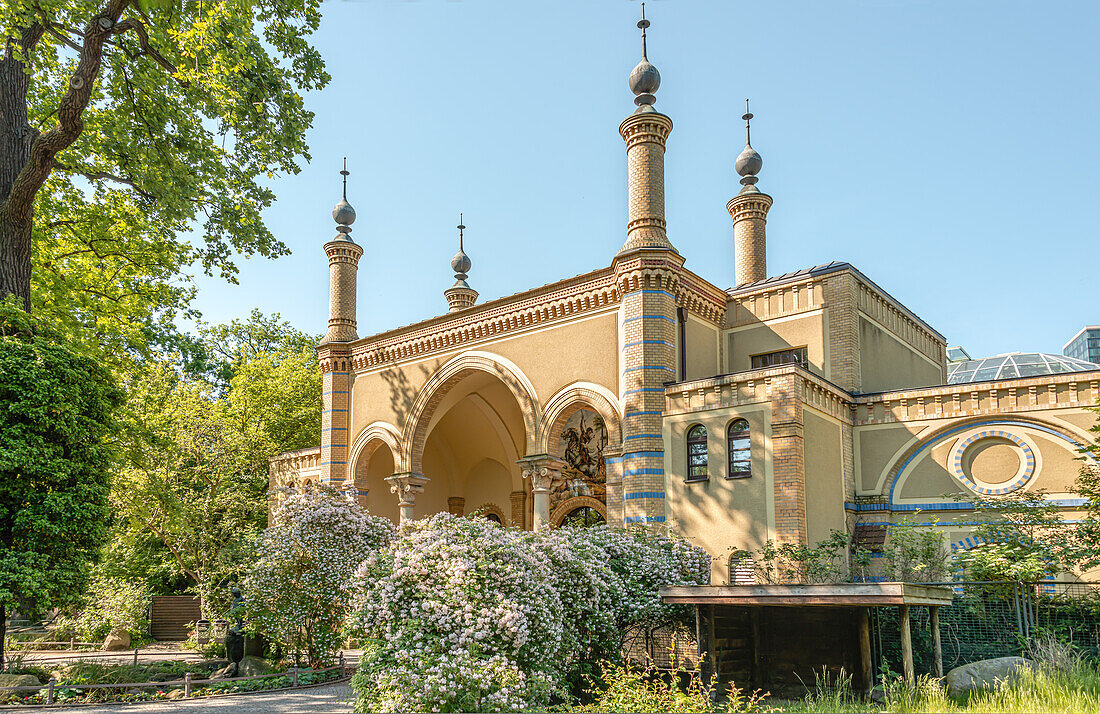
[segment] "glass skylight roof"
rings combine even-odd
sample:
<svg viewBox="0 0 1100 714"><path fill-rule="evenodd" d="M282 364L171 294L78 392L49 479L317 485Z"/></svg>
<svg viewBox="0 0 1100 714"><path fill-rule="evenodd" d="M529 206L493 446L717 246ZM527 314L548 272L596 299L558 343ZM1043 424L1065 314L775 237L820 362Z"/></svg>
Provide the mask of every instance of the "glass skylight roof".
<svg viewBox="0 0 1100 714"><path fill-rule="evenodd" d="M1009 353L987 358L963 361L948 365L948 384L979 382L1026 377L1032 377L1066 373L1100 370L1100 364L1093 363L1067 356L1039 353Z"/></svg>

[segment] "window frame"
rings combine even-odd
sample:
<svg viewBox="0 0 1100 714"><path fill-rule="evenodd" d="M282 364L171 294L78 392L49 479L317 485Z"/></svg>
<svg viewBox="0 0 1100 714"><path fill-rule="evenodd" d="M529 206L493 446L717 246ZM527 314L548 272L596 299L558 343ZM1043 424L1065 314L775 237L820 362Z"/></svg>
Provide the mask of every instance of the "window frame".
<svg viewBox="0 0 1100 714"><path fill-rule="evenodd" d="M752 450L751 435L752 431L751 424L743 417L739 417L732 420L727 424L726 431L727 465L727 472L725 478L730 480L752 478ZM744 429L735 433L742 434L746 442L748 454L747 471L734 471L734 465L733 433L734 425L744 424Z"/></svg>
<svg viewBox="0 0 1100 714"><path fill-rule="evenodd" d="M750 355L750 361L751 369L766 369L793 364L809 370L808 351L808 346L805 345ZM780 355L789 355L801 357L801 360L796 359L780 362L771 362L767 364L756 365L757 360L764 358L774 357Z"/></svg>
<svg viewBox="0 0 1100 714"><path fill-rule="evenodd" d="M696 423L689 427L686 433L685 442L687 449L686 459L687 463L685 482L697 482L709 480L710 475L709 466L709 432L706 426L700 423ZM692 463L692 444L702 443L704 448L702 454L702 475L693 475L693 470L700 465ZM700 429L702 434L701 441L698 435Z"/></svg>

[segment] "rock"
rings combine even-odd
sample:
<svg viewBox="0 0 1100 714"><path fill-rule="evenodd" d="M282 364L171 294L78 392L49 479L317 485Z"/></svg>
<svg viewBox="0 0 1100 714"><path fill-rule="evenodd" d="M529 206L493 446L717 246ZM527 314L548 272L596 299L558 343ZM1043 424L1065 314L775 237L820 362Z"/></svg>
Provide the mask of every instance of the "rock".
<svg viewBox="0 0 1100 714"><path fill-rule="evenodd" d="M239 664L238 669L238 676L256 676L276 673L278 669L260 657L250 656L245 656Z"/></svg>
<svg viewBox="0 0 1100 714"><path fill-rule="evenodd" d="M982 692L991 692L1016 677L1025 669L1034 665L1030 661L1021 657L1005 657L979 661L952 669L945 675L946 694L951 698L964 700L975 694Z"/></svg>
<svg viewBox="0 0 1100 714"><path fill-rule="evenodd" d="M40 687L41 685L37 677L30 675L0 674L0 689L4 689L18 687L30 687L28 686ZM25 692L24 695L31 693Z"/></svg>
<svg viewBox="0 0 1100 714"><path fill-rule="evenodd" d="M172 700L178 699L184 697L184 689L175 689L168 692L166 696L167 699Z"/></svg>
<svg viewBox="0 0 1100 714"><path fill-rule="evenodd" d="M228 659L221 658L219 659L213 659L203 660L197 663L196 662L196 667L207 672L212 672L226 667L229 663Z"/></svg>
<svg viewBox="0 0 1100 714"><path fill-rule="evenodd" d="M870 697L871 701L881 704L885 704L886 698L884 688L880 685L871 688Z"/></svg>
<svg viewBox="0 0 1100 714"><path fill-rule="evenodd" d="M113 651L126 650L130 648L130 637L128 632L121 628L117 628L108 635L103 644L103 650L108 651Z"/></svg>
<svg viewBox="0 0 1100 714"><path fill-rule="evenodd" d="M226 679L236 677L238 669L238 663L231 662L222 668L210 674L209 679Z"/></svg>
<svg viewBox="0 0 1100 714"><path fill-rule="evenodd" d="M173 682L180 681L184 678L182 675L172 672L162 672L160 673L155 673L149 677L149 681L158 683L167 682Z"/></svg>

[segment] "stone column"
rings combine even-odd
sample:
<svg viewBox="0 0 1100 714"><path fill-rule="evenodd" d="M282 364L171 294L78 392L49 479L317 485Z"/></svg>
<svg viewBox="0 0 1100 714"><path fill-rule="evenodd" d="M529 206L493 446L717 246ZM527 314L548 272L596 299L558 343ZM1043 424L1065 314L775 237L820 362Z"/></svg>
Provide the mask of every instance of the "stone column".
<svg viewBox="0 0 1100 714"><path fill-rule="evenodd" d="M416 495L423 492L425 484L430 480L426 477L416 473L398 473L386 478L391 484L391 492L397 495L401 522L414 520L414 508Z"/></svg>
<svg viewBox="0 0 1100 714"><path fill-rule="evenodd" d="M735 272L734 287L767 279L766 254L766 217L774 199L766 194L757 192L739 194L728 202L727 209L733 221L734 231Z"/></svg>
<svg viewBox="0 0 1100 714"><path fill-rule="evenodd" d="M532 529L537 530L550 524L550 494L552 481L560 475L561 462L548 455L527 456L518 462L521 466L523 478L530 479L532 484L533 510L533 518Z"/></svg>

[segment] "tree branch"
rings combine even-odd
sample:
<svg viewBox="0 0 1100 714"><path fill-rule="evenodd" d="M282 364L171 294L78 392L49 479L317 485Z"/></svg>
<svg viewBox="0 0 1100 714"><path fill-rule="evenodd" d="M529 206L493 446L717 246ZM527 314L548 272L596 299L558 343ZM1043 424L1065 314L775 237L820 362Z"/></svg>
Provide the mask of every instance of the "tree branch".
<svg viewBox="0 0 1100 714"><path fill-rule="evenodd" d="M168 72L174 76L177 72L177 68L150 44L148 34L144 24L134 18L128 18L115 26L114 33L120 35L130 30L134 31L138 38L142 53L149 56ZM190 82L180 79L176 79L180 86L187 87Z"/></svg>

